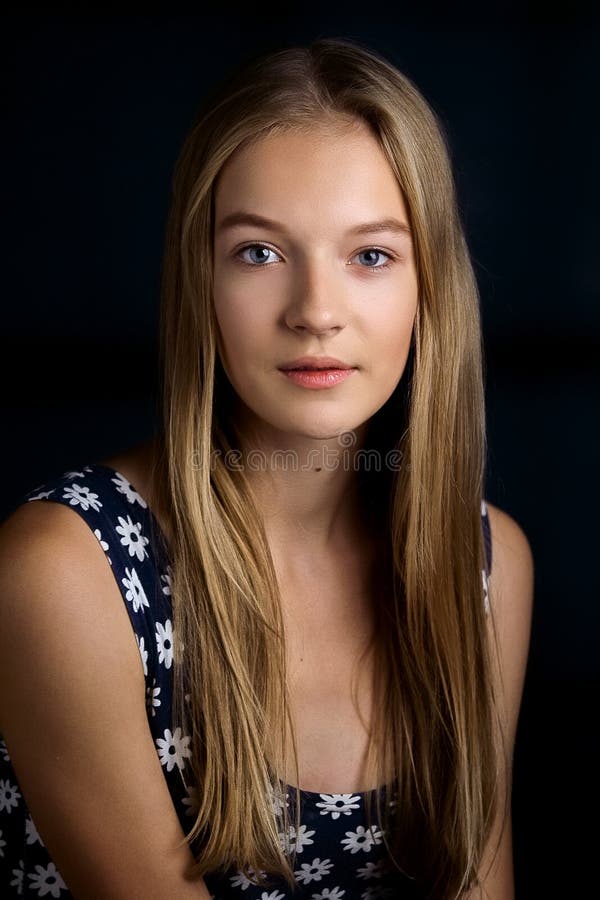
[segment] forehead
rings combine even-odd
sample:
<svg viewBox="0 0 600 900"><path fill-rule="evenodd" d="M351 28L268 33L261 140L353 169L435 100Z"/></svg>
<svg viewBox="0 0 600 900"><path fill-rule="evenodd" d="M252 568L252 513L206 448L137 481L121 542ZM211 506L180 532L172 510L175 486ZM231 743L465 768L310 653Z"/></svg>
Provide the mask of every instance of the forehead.
<svg viewBox="0 0 600 900"><path fill-rule="evenodd" d="M275 218L297 214L305 216L308 210L315 216L338 212L344 215L407 215L403 195L393 171L377 139L365 122L358 120L339 123L316 123L311 126L258 137L235 151L222 170L215 185L215 207L217 226L221 219L242 206Z"/></svg>

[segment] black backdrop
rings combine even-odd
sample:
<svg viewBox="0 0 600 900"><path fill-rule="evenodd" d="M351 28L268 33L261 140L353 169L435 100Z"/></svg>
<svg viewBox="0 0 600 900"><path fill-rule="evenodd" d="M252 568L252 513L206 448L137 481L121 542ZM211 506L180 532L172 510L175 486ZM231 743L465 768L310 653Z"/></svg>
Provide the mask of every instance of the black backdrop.
<svg viewBox="0 0 600 900"><path fill-rule="evenodd" d="M260 49L334 36L356 38L384 54L416 82L443 121L450 140L463 218L481 292L487 367L486 388L490 453L486 497L518 520L529 538L537 567L531 650L515 751L514 830L517 897L578 897L598 880L585 869L593 857L587 810L595 782L594 741L599 671L597 650L599 581L594 563L598 508L596 489L599 307L598 290L599 128L597 114L600 32L590 15L574 9L553 20L530 11L461 16L452 11L408 16L405 9L286 7L265 3L248 10L198 15L41 13L33 10L4 18L2 57L6 128L3 142L5 282L0 360L4 462L0 516L6 515L21 495L51 475L112 454L150 435L156 411L156 330L160 260L171 170L201 94L237 60Z"/></svg>

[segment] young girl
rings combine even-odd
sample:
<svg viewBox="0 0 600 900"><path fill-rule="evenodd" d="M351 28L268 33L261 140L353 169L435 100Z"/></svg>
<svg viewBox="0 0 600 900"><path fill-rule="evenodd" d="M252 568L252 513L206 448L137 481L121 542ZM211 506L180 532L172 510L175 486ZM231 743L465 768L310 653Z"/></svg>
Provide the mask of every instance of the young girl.
<svg viewBox="0 0 600 900"><path fill-rule="evenodd" d="M478 293L457 209L449 155L440 123L416 87L387 60L354 41L321 38L307 47L279 50L240 66L206 101L178 160L165 252L161 336L164 418L152 440L104 461L90 461L33 489L3 523L0 538L0 724L4 740L0 776L1 896L75 897L106 900L216 898L512 898L511 764L529 642L533 569L528 541L516 521L484 500L485 420Z"/></svg>

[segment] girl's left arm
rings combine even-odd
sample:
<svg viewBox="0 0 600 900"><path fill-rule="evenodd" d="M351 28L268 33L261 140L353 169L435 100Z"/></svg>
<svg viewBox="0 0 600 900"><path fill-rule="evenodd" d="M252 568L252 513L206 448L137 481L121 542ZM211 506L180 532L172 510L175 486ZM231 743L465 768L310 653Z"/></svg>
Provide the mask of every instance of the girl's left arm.
<svg viewBox="0 0 600 900"><path fill-rule="evenodd" d="M501 674L499 696L503 704L502 712L506 730L509 769L504 774L505 784L512 786L512 766L516 733L527 665L531 628L534 586L534 563L528 539L516 521L500 509L486 502L491 526L493 555L492 570L489 579L489 598L498 641L498 658ZM479 885L462 895L465 900L514 900L515 894L513 865L512 826L510 807L505 818L502 801L498 816L485 849L479 871Z"/></svg>

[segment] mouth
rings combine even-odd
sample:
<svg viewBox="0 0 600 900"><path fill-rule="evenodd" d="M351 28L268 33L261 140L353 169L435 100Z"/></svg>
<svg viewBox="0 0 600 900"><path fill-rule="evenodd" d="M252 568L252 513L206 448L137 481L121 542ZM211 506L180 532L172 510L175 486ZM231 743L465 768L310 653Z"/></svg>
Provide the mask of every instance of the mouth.
<svg viewBox="0 0 600 900"><path fill-rule="evenodd" d="M278 367L281 371L332 371L349 370L355 368L335 357L321 356L309 356L307 355L285 363Z"/></svg>
<svg viewBox="0 0 600 900"><path fill-rule="evenodd" d="M305 366L300 367L289 367L281 368L281 371L288 372L300 371L301 372L312 372L335 371L347 371L352 367L344 366L325 366L321 367Z"/></svg>
<svg viewBox="0 0 600 900"><path fill-rule="evenodd" d="M279 370L287 379L299 387L314 390L330 389L344 381L354 373L357 369L348 367L344 368L337 368L329 367L325 368L307 367L296 367Z"/></svg>

